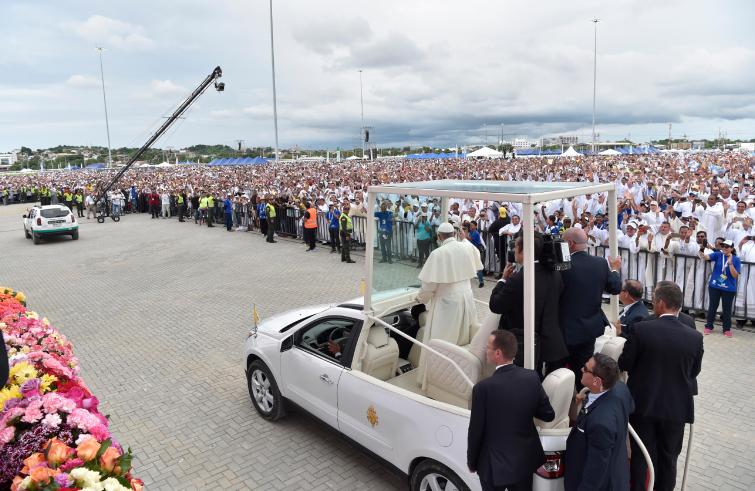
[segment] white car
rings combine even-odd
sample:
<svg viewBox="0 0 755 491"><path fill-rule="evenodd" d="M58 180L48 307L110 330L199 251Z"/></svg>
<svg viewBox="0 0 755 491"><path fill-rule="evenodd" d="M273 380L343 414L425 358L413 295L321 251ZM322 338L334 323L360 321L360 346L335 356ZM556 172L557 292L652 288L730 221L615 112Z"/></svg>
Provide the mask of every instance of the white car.
<svg viewBox="0 0 755 491"><path fill-rule="evenodd" d="M39 244L42 238L55 235L70 235L73 240L78 240L79 236L79 225L74 215L68 207L61 205L47 205L45 206L36 206L30 209L26 215L23 215L24 223L24 231L26 239L33 239L34 244Z"/></svg>
<svg viewBox="0 0 755 491"><path fill-rule="evenodd" d="M245 345L245 365L248 387L254 407L261 416L269 420L277 420L285 415L288 404L292 403L304 409L408 476L409 490L480 490L479 478L467 469L466 456L472 385L495 369L484 362L484 342L497 326L497 317L482 324L469 346L458 346L437 339L422 344L424 313L416 321L409 311L416 302L417 288L405 288L372 300L374 312L382 312L379 319L365 314L361 298L340 305L325 305L296 309L265 320L250 332ZM561 369L548 376L544 384L557 417L552 423L536 422L548 461L535 474L534 490L563 490L563 468L561 460L569 430L568 412L575 379L570 370ZM418 369L420 350L424 350L427 361L426 375ZM483 355L472 346L481 339Z"/></svg>

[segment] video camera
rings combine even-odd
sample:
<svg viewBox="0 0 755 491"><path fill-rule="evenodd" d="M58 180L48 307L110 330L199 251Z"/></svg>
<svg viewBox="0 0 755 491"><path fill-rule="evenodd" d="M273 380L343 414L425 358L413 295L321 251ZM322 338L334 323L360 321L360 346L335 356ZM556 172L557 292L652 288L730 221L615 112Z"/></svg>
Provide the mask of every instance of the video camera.
<svg viewBox="0 0 755 491"><path fill-rule="evenodd" d="M569 270L571 267L571 260L568 245L559 235L543 234L535 231L535 240L539 241L543 244L538 253L537 241L535 247L536 259L545 267L550 270L560 271ZM522 237L521 229L509 242L507 254L507 262L512 265L515 261L515 247L516 239Z"/></svg>

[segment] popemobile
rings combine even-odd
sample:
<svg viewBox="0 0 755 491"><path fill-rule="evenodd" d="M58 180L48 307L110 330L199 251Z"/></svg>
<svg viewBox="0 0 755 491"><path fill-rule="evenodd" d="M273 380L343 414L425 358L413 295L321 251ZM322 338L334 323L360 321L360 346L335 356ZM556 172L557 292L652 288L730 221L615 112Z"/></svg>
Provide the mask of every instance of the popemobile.
<svg viewBox="0 0 755 491"><path fill-rule="evenodd" d="M467 438L473 385L495 370L486 363L485 344L490 333L498 327L498 315L489 315L470 332L470 343L462 346L437 339L426 339L427 312L412 317L411 308L418 304L417 268L375 260L373 247L367 247L363 297L339 304L304 307L271 317L255 325L246 339L244 351L245 369L251 401L260 416L273 422L283 417L290 404L298 405L407 476L409 490L480 490L479 478L466 467ZM445 180L373 186L368 189L368 216L373 217L378 199L389 196L412 195L438 199L442 205L441 216L446 216L449 198L521 202L524 217L532 217L538 202L605 191L615 203L615 190L612 184L576 183L553 183ZM560 369L548 375L542 383L557 417L551 422L535 421L547 459L534 475L534 490L563 490L563 455L570 429L569 410L574 394L574 375L569 369ZM525 367L534 368L534 268L525 268ZM522 220L525 265L534 263L533 220ZM616 217L611 215L610 252L616 257ZM603 350L618 358L622 346L606 342ZM367 227L367 244L375 244L376 226ZM616 317L617 300L613 298L610 317ZM558 253L568 262L568 248ZM649 469L653 469L648 454L644 452ZM654 485L651 471L649 490Z"/></svg>

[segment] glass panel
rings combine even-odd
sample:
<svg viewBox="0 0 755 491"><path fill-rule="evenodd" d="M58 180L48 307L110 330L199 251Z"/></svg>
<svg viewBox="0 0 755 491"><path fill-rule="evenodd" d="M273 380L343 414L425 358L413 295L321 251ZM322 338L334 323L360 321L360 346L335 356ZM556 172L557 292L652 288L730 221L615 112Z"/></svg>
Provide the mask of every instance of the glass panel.
<svg viewBox="0 0 755 491"><path fill-rule="evenodd" d="M47 209L41 209L41 216L45 218L52 218L67 217L70 212L67 208L51 208Z"/></svg>
<svg viewBox="0 0 755 491"><path fill-rule="evenodd" d="M376 231L373 256L372 295L373 303L406 291L410 288L418 288L420 284L418 278L421 262L435 246L436 230L441 221L441 213L442 201L440 197L414 195L378 194L376 201L376 211L372 223Z"/></svg>

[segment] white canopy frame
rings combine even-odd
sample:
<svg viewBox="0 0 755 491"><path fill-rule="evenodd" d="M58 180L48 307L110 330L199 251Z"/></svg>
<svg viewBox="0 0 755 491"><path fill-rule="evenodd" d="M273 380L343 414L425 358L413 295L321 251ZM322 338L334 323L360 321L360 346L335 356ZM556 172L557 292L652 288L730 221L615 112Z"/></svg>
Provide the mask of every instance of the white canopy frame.
<svg viewBox="0 0 755 491"><path fill-rule="evenodd" d="M477 200L517 202L523 205L523 214L522 224L524 252L524 265L532 266L534 262L534 227L532 218L534 214L534 204L555 199L573 197L590 193L608 193L609 213L609 254L613 257L618 256L617 236L618 218L616 211L616 189L613 183L598 184L587 182L563 182L555 183L500 181L469 181L442 180L435 181L389 184L369 186L367 191L368 223L366 234L366 262L367 268L365 282L364 311L366 315L374 315L372 308L372 291L374 248L376 229L374 222L375 207L378 194L419 195L442 197L446 203L448 198L466 198ZM524 367L534 370L534 329L535 309L534 296L535 288L534 267L524 267ZM611 295L608 319L615 322L618 312L618 296Z"/></svg>

